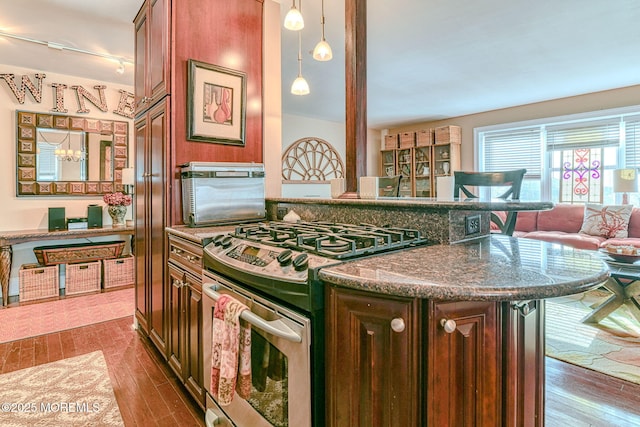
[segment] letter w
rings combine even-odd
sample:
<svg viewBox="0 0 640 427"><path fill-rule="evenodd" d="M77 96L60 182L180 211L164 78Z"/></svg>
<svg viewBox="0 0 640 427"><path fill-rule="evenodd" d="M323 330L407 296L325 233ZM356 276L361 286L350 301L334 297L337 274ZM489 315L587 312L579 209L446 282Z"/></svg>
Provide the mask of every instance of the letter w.
<svg viewBox="0 0 640 427"><path fill-rule="evenodd" d="M17 88L14 79L14 74L7 73L5 74L0 74L0 78L5 81L20 104L24 104L26 92L25 88L29 90L36 102L40 103L42 100L42 81L47 75L39 73L34 75L37 81L37 88L27 75L23 75L22 77L20 89Z"/></svg>

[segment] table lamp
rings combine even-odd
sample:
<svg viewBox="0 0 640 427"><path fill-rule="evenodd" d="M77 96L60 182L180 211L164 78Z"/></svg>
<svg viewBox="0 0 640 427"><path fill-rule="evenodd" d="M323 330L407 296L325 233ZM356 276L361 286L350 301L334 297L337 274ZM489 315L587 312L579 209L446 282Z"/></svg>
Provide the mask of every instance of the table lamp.
<svg viewBox="0 0 640 427"><path fill-rule="evenodd" d="M629 204L628 193L633 192L637 192L638 176L636 169L630 168L623 169L618 169L614 170L613 189L614 193L623 193L622 204Z"/></svg>
<svg viewBox="0 0 640 427"><path fill-rule="evenodd" d="M134 187L135 183L135 181L134 168L123 168L122 171L122 183L125 189L125 193L129 194L133 194L132 188Z"/></svg>

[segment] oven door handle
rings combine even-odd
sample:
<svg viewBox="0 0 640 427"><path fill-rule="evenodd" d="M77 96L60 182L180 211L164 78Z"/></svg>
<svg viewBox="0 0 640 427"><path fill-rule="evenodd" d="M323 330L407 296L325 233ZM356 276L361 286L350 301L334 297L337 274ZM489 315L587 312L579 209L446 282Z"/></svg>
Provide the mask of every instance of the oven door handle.
<svg viewBox="0 0 640 427"><path fill-rule="evenodd" d="M265 332L292 342L298 343L302 342L302 337L290 328L280 319L268 321L248 310L243 310L240 315L240 318L246 321L257 328ZM220 294L209 287L205 287L202 291L215 301L217 301L222 296Z"/></svg>

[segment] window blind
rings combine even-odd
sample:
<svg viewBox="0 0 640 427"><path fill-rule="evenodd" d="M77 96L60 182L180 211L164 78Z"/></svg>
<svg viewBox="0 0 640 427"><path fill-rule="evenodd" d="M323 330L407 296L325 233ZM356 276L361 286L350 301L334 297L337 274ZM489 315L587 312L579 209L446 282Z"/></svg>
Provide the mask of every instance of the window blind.
<svg viewBox="0 0 640 427"><path fill-rule="evenodd" d="M547 146L549 151L564 150L572 150L582 148L596 148L610 146L615 146L619 144L620 130L620 119L591 122L586 123L576 123L552 126L547 126Z"/></svg>
<svg viewBox="0 0 640 427"><path fill-rule="evenodd" d="M640 168L640 116L634 116L625 118L625 149L626 167Z"/></svg>
<svg viewBox="0 0 640 427"><path fill-rule="evenodd" d="M523 168L527 169L526 177L539 177L541 174L541 131L539 127L534 128L516 129L501 131L493 131L484 133L484 171L503 171Z"/></svg>

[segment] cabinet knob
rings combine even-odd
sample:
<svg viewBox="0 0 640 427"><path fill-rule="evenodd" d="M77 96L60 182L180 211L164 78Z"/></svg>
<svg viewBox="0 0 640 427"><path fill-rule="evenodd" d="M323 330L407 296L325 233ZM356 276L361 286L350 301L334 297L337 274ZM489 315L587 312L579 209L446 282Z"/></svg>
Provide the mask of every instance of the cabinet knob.
<svg viewBox="0 0 640 427"><path fill-rule="evenodd" d="M404 331L405 329L405 323L403 319L401 318L395 318L391 320L391 329L394 331L399 333Z"/></svg>
<svg viewBox="0 0 640 427"><path fill-rule="evenodd" d="M440 320L441 327L442 326L446 333L452 333L456 330L457 326L456 322L455 321L451 319L448 320L444 318Z"/></svg>

